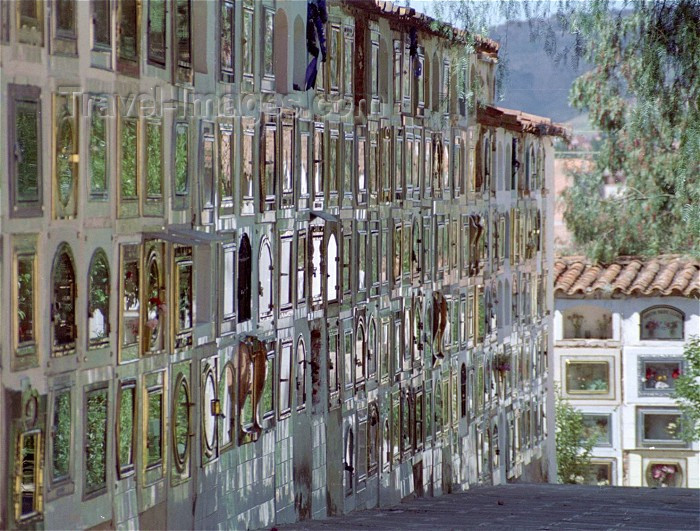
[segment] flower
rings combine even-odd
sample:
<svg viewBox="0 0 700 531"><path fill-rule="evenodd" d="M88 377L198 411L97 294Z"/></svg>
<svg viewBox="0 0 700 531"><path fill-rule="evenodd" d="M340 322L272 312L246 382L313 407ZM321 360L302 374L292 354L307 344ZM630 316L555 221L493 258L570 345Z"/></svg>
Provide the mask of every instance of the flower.
<svg viewBox="0 0 700 531"><path fill-rule="evenodd" d="M671 375L674 380L679 378L681 374L681 372L680 368L676 367L672 372L672 375Z"/></svg>
<svg viewBox="0 0 700 531"><path fill-rule="evenodd" d="M652 332L657 328L659 327L659 323L656 321L651 320L650 322L649 320L645 326L645 327L648 331Z"/></svg>

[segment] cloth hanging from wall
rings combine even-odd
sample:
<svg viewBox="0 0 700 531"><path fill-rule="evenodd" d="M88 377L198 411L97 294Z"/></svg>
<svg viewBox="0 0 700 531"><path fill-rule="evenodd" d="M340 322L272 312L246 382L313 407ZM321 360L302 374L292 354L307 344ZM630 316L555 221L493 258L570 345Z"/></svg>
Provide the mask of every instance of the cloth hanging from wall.
<svg viewBox="0 0 700 531"><path fill-rule="evenodd" d="M413 67L414 77L420 78L422 74L422 66L418 57L418 52L417 31L415 27L411 27L409 34L409 54L411 58Z"/></svg>
<svg viewBox="0 0 700 531"><path fill-rule="evenodd" d="M326 4L326 0L309 0L307 4L307 26L306 31L307 51L312 57L307 67L305 75L305 91L314 88L318 71L318 58L320 50L322 63L326 61L327 52L324 25L328 18Z"/></svg>

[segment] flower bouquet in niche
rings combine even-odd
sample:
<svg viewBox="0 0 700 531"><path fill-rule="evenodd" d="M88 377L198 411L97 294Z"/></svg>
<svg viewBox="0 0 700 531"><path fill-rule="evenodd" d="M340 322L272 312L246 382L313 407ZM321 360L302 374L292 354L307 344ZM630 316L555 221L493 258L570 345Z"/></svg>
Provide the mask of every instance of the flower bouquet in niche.
<svg viewBox="0 0 700 531"><path fill-rule="evenodd" d="M493 366L494 370L498 371L499 375L503 377L508 372L511 370L511 362L510 355L504 353L500 353L495 356L493 362Z"/></svg>
<svg viewBox="0 0 700 531"><path fill-rule="evenodd" d="M656 464L651 467L648 478L648 485L654 487L671 487L676 486L677 482L678 469L677 465L671 464Z"/></svg>

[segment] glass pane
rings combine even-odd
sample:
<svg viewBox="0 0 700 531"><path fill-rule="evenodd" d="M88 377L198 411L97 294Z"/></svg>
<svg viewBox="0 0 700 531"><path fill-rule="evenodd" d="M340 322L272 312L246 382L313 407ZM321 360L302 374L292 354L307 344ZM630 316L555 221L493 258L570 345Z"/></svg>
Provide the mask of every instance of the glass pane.
<svg viewBox="0 0 700 531"><path fill-rule="evenodd" d="M243 28L242 51L243 74L252 75L253 71L253 11L244 8L243 13Z"/></svg>
<svg viewBox="0 0 700 531"><path fill-rule="evenodd" d="M234 6L233 2L223 1L221 5L220 34L220 66L223 72L233 73L234 49L234 42L233 38L234 26Z"/></svg>
<svg viewBox="0 0 700 531"><path fill-rule="evenodd" d="M305 282L306 260L306 239L305 235L299 235L297 242L297 301L303 301L305 297Z"/></svg>
<svg viewBox="0 0 700 531"><path fill-rule="evenodd" d="M289 343L283 345L281 350L279 384L279 406L280 412L284 412L290 409L291 405L291 382L290 382L292 367L291 368L292 360L292 345Z"/></svg>
<svg viewBox="0 0 700 531"><path fill-rule="evenodd" d="M166 25L165 0L149 0L148 9L148 59L159 64L165 65L166 47Z"/></svg>
<svg viewBox="0 0 700 531"><path fill-rule="evenodd" d="M356 383L362 381L365 376L365 343L364 328L360 325L357 329L355 340L354 356L355 378Z"/></svg>
<svg viewBox="0 0 700 531"><path fill-rule="evenodd" d="M160 123L152 122L148 122L146 128L146 139L147 143L146 152L146 162L147 166L146 173L146 189L148 198L162 198L162 129Z"/></svg>
<svg viewBox="0 0 700 531"><path fill-rule="evenodd" d="M268 358L266 362L266 368L265 377L262 400L262 407L263 415L267 416L274 411L274 403L273 399L274 393L273 389L274 387L274 358Z"/></svg>
<svg viewBox="0 0 700 531"><path fill-rule="evenodd" d="M321 256L321 248L322 240L319 236L312 239L312 276L313 274L312 283L312 297L316 299L322 296L321 287L321 277L322 273L321 266L322 259Z"/></svg>
<svg viewBox="0 0 700 531"><path fill-rule="evenodd" d="M183 331L189 329L193 326L193 307L192 302L193 298L192 283L192 262L178 263L177 272L178 270L178 331Z"/></svg>
<svg viewBox="0 0 700 531"><path fill-rule="evenodd" d="M329 336L328 358L329 382L329 388L330 392L337 391L339 387L338 376L338 335Z"/></svg>
<svg viewBox="0 0 700 531"><path fill-rule="evenodd" d="M182 468L186 462L188 457L189 443L190 438L189 435L190 428L189 423L190 418L189 413L190 409L189 402L189 389L186 380L181 379L176 391L175 398L174 438L176 465Z"/></svg>
<svg viewBox="0 0 700 531"><path fill-rule="evenodd" d="M107 388L89 392L87 395L86 406L85 437L86 455L91 457L85 461L85 490L89 493L106 487L106 460L107 438L107 411L108 401Z"/></svg>
<svg viewBox="0 0 700 531"><path fill-rule="evenodd" d="M338 286L338 250L335 236L331 235L328 241L327 250L327 270L327 300L332 301L337 300Z"/></svg>
<svg viewBox="0 0 700 531"><path fill-rule="evenodd" d="M92 17L93 27L93 33L94 45L97 46L111 47L111 15L110 0L92 0L93 18Z"/></svg>
<svg viewBox="0 0 700 531"><path fill-rule="evenodd" d="M265 10L265 22L263 39L264 45L264 75L274 75L274 50L273 46L274 38L274 11L270 10Z"/></svg>
<svg viewBox="0 0 700 531"><path fill-rule="evenodd" d="M584 430L583 431L583 440L595 439L595 446L611 445L610 416L606 415L584 414L583 419Z"/></svg>
<svg viewBox="0 0 700 531"><path fill-rule="evenodd" d="M642 314L641 323L641 339L656 340L683 340L683 327L684 323L683 316L680 312L672 308L664 308L655 308L647 311Z"/></svg>
<svg viewBox="0 0 700 531"><path fill-rule="evenodd" d="M122 387L120 394L120 400L118 408L118 429L119 431L118 448L119 470L121 471L133 466L134 421L135 415L135 387Z"/></svg>
<svg viewBox="0 0 700 531"><path fill-rule="evenodd" d="M177 0L176 10L177 54L177 62L178 66L188 68L191 64L191 13L190 0Z"/></svg>
<svg viewBox="0 0 700 531"><path fill-rule="evenodd" d="M646 475L647 485L651 487L683 487L683 476L682 469L678 464L670 463L653 463L648 466Z"/></svg>
<svg viewBox="0 0 700 531"><path fill-rule="evenodd" d="M214 138L210 135L206 135L202 137L203 147L203 159L202 163L203 167L203 174L201 178L202 194L202 207L212 207L214 203L214 170L215 166L214 149Z"/></svg>
<svg viewBox="0 0 700 531"><path fill-rule="evenodd" d="M138 60L138 7L137 0L122 0L120 3L120 15L118 35L119 41L118 45L120 58L131 60Z"/></svg>
<svg viewBox="0 0 700 531"><path fill-rule="evenodd" d="M74 162L74 154L77 150L74 144L74 124L73 107L70 97L57 95L55 101L55 133L56 137L55 144L56 181L58 200L65 209L73 196L74 183L77 176L77 166Z"/></svg>
<svg viewBox="0 0 700 531"><path fill-rule="evenodd" d="M203 409L204 435L205 444L209 450L213 450L216 442L216 416L213 407L216 398L216 385L214 380L214 376L211 370L207 375L205 380L204 389Z"/></svg>
<svg viewBox="0 0 700 531"><path fill-rule="evenodd" d="M352 385L353 381L353 365L354 361L353 354L353 342L351 334L344 334L344 345L345 375L345 385L348 386Z"/></svg>
<svg viewBox="0 0 700 531"><path fill-rule="evenodd" d="M233 315L234 311L235 292L234 285L235 254L233 249L224 249L224 277L223 281L224 285L223 304L223 313L225 318Z"/></svg>
<svg viewBox="0 0 700 531"><path fill-rule="evenodd" d="M90 192L92 196L97 196L106 197L106 193L108 188L107 167L107 152L108 148L107 141L106 106L104 102L92 100L91 103L89 149L89 165L88 169L90 176Z"/></svg>
<svg viewBox="0 0 700 531"><path fill-rule="evenodd" d="M577 362L567 361L566 368L566 388L568 393L600 393L604 394L609 392L609 364L606 362Z"/></svg>
<svg viewBox="0 0 700 531"><path fill-rule="evenodd" d="M71 394L69 390L64 390L55 396L54 400L53 413L52 434L53 438L52 445L52 465L53 463L52 477L54 482L66 477L69 475L71 444Z"/></svg>
<svg viewBox="0 0 700 531"><path fill-rule="evenodd" d="M280 263L280 276L279 280L280 292L280 306L284 307L292 304L291 276L292 272L292 246L293 240L289 237L288 239L282 240L280 246L281 250Z"/></svg>
<svg viewBox="0 0 700 531"><path fill-rule="evenodd" d="M135 199L137 196L137 167L136 163L137 159L137 130L138 124L137 120L124 118L121 124L121 157L120 161L121 185L121 199Z"/></svg>
<svg viewBox="0 0 700 531"><path fill-rule="evenodd" d="M93 258L88 277L89 302L88 303L88 331L91 345L99 343L109 335L109 265L107 262L107 258L101 251Z"/></svg>
<svg viewBox="0 0 700 531"><path fill-rule="evenodd" d="M263 166L264 192L267 197L274 197L276 184L275 173L277 159L276 142L276 129L267 127L265 129L264 151Z"/></svg>
<svg viewBox="0 0 700 531"><path fill-rule="evenodd" d="M645 390L671 390L675 388L676 381L681 375L681 362L677 361L645 361L643 365L644 372L642 379Z"/></svg>
<svg viewBox="0 0 700 531"><path fill-rule="evenodd" d="M643 439L646 441L674 441L680 439L681 428L680 415L676 414L643 413Z"/></svg>
<svg viewBox="0 0 700 531"><path fill-rule="evenodd" d="M35 309L34 290L34 255L26 255L17 257L17 266L18 298L17 302L18 324L18 344L34 341L34 313Z"/></svg>
<svg viewBox="0 0 700 531"><path fill-rule="evenodd" d="M253 196L252 156L253 144L253 136L248 134L244 134L243 141L243 151L242 162L243 160L242 177L241 190L243 198L252 198Z"/></svg>
<svg viewBox="0 0 700 531"><path fill-rule="evenodd" d="M220 136L219 154L220 162L220 193L222 199L228 199L233 196L232 163L232 146L231 141L232 139L231 130L220 129Z"/></svg>
<svg viewBox="0 0 700 531"><path fill-rule="evenodd" d="M39 134L38 123L38 104L34 102L16 102L16 142L15 155L17 163L17 202L39 201L39 187L40 173L38 143Z"/></svg>
<svg viewBox="0 0 700 531"><path fill-rule="evenodd" d="M178 122L176 126L175 151L175 193L178 195L187 195L189 186L188 176L189 154L189 127L187 123Z"/></svg>
<svg viewBox="0 0 700 531"><path fill-rule="evenodd" d="M235 415L234 388L234 377L232 365L227 364L220 382L219 394L222 406L221 407L223 415L220 419L222 428L220 433L221 435L221 445L226 446L232 442L234 437Z"/></svg>
<svg viewBox="0 0 700 531"><path fill-rule="evenodd" d="M147 448L147 455L146 466L148 467L160 464L162 461L162 427L163 397L162 388L148 393L147 414L146 444Z"/></svg>
<svg viewBox="0 0 700 531"><path fill-rule="evenodd" d="M304 405L306 401L306 351L304 343L300 340L297 346L297 361L296 365L297 369L296 378L297 405L300 406Z"/></svg>
<svg viewBox="0 0 700 531"><path fill-rule="evenodd" d="M39 450L39 434L35 432L30 434L22 434L19 442L20 452L21 482L19 486L20 494L20 517L29 516L37 510L37 453Z"/></svg>
<svg viewBox="0 0 700 531"><path fill-rule="evenodd" d="M146 295L148 299L146 318L146 326L149 330L147 350L160 350L162 346L162 339L161 335L163 327L162 319L163 320L166 302L164 295L165 291L162 286L159 257L154 252L149 259L147 285L147 291Z"/></svg>
<svg viewBox="0 0 700 531"><path fill-rule="evenodd" d="M140 294L139 281L140 283L139 247L136 245L123 246L122 270L123 272L123 294L122 319L123 337L122 344L125 346L137 343L139 338Z"/></svg>
<svg viewBox="0 0 700 531"><path fill-rule="evenodd" d="M282 173L282 184L283 192L291 192L293 189L293 167L294 163L293 140L294 129L290 126L285 126L283 129L282 164L283 162Z"/></svg>
<svg viewBox="0 0 700 531"><path fill-rule="evenodd" d="M61 251L54 263L52 303L53 335L53 349L68 348L74 347L75 333L75 275L72 261L67 251Z"/></svg>

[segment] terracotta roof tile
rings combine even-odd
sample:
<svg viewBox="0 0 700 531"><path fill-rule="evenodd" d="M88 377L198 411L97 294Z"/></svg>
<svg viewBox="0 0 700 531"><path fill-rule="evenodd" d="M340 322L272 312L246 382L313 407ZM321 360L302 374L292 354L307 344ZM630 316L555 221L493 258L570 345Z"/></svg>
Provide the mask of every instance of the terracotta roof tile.
<svg viewBox="0 0 700 531"><path fill-rule="evenodd" d="M563 257L556 260L554 267L554 285L555 295L577 295L612 294L656 296L673 296L696 297L700 296L700 261L675 255L664 255L652 258L621 257L611 264L592 263L582 256Z"/></svg>

